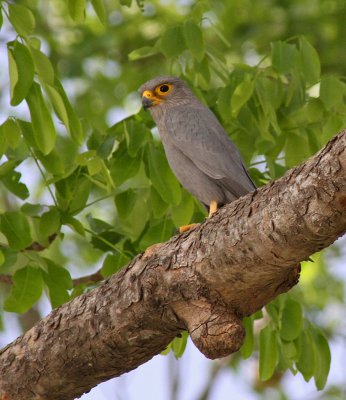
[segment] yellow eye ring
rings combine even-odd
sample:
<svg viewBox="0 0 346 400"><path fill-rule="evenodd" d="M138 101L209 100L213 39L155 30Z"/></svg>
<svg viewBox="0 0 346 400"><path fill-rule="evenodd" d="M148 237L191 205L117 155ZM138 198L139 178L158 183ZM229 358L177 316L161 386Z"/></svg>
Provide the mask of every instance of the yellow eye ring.
<svg viewBox="0 0 346 400"><path fill-rule="evenodd" d="M163 96L167 95L170 91L171 92L173 85L168 83L164 83L155 88L155 92L160 95Z"/></svg>

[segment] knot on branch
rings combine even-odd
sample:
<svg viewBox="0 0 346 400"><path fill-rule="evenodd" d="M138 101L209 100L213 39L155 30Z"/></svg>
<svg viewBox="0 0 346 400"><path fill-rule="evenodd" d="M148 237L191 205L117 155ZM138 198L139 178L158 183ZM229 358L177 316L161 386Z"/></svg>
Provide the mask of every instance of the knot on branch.
<svg viewBox="0 0 346 400"><path fill-rule="evenodd" d="M179 302L174 305L174 310L185 323L191 338L195 345L207 358L214 359L224 357L239 350L245 338L245 331L240 319L232 313L225 307L219 306L215 306L203 301L191 301L189 302Z"/></svg>

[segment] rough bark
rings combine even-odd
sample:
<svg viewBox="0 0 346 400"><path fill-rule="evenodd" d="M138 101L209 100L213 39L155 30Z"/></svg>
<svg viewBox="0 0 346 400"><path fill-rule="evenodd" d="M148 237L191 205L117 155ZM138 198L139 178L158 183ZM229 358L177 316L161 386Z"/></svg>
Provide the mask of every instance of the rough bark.
<svg viewBox="0 0 346 400"><path fill-rule="evenodd" d="M313 253L329 245L346 231L346 129L332 140L316 155L300 166L291 170L282 178L222 208L212 217L189 232L175 236L168 242L154 246L138 256L121 271L105 281L97 288L52 311L48 316L0 352L0 398L12 400L49 399L73 399L103 381L132 370L163 350L173 338L187 328L195 344L207 357L218 358L237 351L243 342L244 332L240 319L251 314L280 294L287 291L298 282L300 260L305 260Z"/></svg>

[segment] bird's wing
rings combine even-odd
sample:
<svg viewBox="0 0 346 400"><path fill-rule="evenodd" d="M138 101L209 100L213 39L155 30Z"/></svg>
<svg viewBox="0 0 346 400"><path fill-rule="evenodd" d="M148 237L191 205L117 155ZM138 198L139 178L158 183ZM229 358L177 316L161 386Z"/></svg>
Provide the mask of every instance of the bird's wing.
<svg viewBox="0 0 346 400"><path fill-rule="evenodd" d="M167 120L166 127L169 137L173 144L178 148L201 170L210 177L218 180L233 194L238 197L256 188L248 174L241 156L238 150L218 121L213 113L206 107L202 105L197 107L183 106L179 106L169 110L166 115Z"/></svg>

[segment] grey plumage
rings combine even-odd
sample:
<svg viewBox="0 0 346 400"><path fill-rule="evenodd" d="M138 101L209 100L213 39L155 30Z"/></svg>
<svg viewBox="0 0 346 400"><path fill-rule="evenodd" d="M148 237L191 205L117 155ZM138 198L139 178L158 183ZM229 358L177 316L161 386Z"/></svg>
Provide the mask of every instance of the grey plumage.
<svg viewBox="0 0 346 400"><path fill-rule="evenodd" d="M221 205L228 203L249 192L254 190L255 186L247 172L242 158L238 150L225 131L211 110L199 101L183 81L177 77L164 76L150 80L140 87L139 92L143 97L143 104L148 107L157 125L169 164L178 179L184 187L207 207L214 201ZM159 85L169 85L168 93L162 93L156 88L163 88Z"/></svg>

